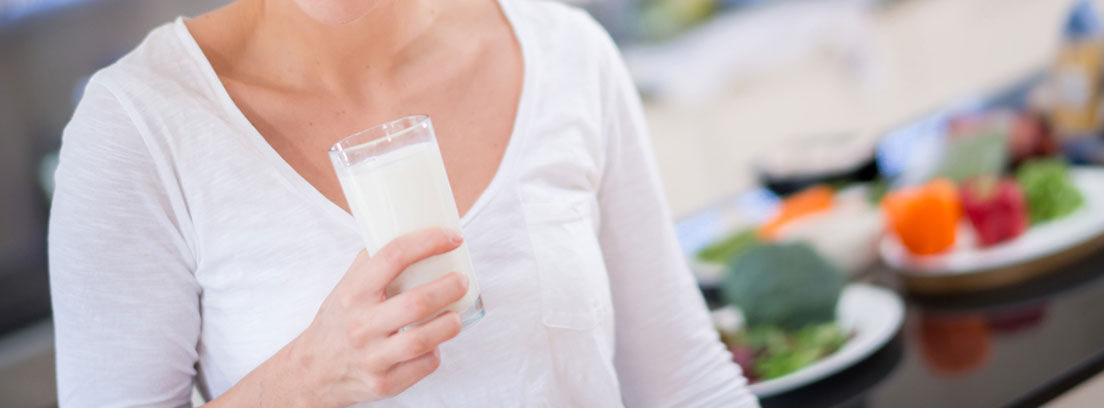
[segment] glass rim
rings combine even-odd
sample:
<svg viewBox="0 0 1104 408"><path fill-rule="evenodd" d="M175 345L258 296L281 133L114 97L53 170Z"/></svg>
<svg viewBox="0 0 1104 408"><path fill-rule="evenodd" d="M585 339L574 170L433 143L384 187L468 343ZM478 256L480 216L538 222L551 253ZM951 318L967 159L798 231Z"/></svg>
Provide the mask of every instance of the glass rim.
<svg viewBox="0 0 1104 408"><path fill-rule="evenodd" d="M397 137L403 136L425 124L431 123L430 118L427 114L415 114L394 119L356 132L339 140L330 147L328 151L331 153L336 153L352 151L373 147L392 140ZM367 133L373 132L385 129L396 124L405 121L411 121L408 125L392 134L387 134L374 140L356 144L346 143L353 139Z"/></svg>

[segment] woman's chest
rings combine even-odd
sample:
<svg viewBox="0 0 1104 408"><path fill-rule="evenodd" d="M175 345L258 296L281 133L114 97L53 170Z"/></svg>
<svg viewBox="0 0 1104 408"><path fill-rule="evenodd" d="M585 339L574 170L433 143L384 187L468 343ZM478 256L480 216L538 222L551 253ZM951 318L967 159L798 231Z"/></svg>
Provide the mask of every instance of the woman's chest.
<svg viewBox="0 0 1104 408"><path fill-rule="evenodd" d="M364 244L354 218L334 205L277 160L265 160L264 152L239 146L201 154L202 160L184 163L182 184L197 242L197 277L204 290L204 304L220 309L229 304L276 312L284 307L263 302L285 302L293 309L320 303ZM597 232L600 224L597 193L601 178L601 156L579 126L555 129L525 128L523 138L512 144L494 178L494 185L484 191L480 206L462 218L462 229L473 253L473 262L485 264L477 276L512 271L504 278L526 281L539 276L525 274L540 269L541 264L561 264L560 269L600 269L602 261ZM252 298L240 296L249 293L278 295ZM224 298L249 299L253 302L220 301ZM572 268L562 264L576 262Z"/></svg>
<svg viewBox="0 0 1104 408"><path fill-rule="evenodd" d="M537 360L556 358L558 350L550 341L567 335L587 338L586 344L603 345L589 351L598 362L612 357L612 305L594 217L583 201L568 201L561 205L524 205L517 188L506 188L463 228L487 315L478 324L478 338L467 336L449 344L442 350L451 357L442 370L459 373L512 371L520 361L495 361L497 354L530 355ZM294 338L309 325L323 300L344 274L356 253L364 247L353 223L343 226L336 222L306 216L299 220L283 219L274 227L256 218L241 219L225 226L227 234L236 233L242 237L237 244L209 251L196 274L202 288L201 371L216 394L238 380Z"/></svg>
<svg viewBox="0 0 1104 408"><path fill-rule="evenodd" d="M479 70L472 72L452 72L453 68L443 68L424 84L400 87L386 86L345 94L282 90L224 80L225 88L249 122L279 156L304 179L330 201L349 210L326 153L331 146L346 136L395 119L416 114L427 114L433 121L439 146L459 213L466 213L493 178L513 132L521 91L521 69L517 69Z"/></svg>
<svg viewBox="0 0 1104 408"><path fill-rule="evenodd" d="M363 244L354 220L301 184L295 184L260 160L248 165L248 150L235 160L225 159L242 167L232 171L187 172L192 176L201 175L208 180L189 180L188 186L204 186L188 197L201 250L196 276L202 287L202 359L207 363L203 370L217 393L219 383L231 384L304 330ZM612 350L612 306L600 243L597 190L601 179L601 156L584 120L575 125L547 127L538 122L524 128L523 138L509 148L495 183L477 212L465 217L462 228L471 251L487 315L478 325L489 335L511 333L541 341L553 331L600 338L592 344L608 344L601 349ZM209 154L204 163L214 166L221 156Z"/></svg>

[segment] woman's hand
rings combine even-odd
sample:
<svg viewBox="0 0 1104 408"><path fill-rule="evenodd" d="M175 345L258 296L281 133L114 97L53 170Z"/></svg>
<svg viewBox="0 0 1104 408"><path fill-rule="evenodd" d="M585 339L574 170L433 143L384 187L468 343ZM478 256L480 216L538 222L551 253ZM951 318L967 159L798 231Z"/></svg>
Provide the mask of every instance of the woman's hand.
<svg viewBox="0 0 1104 408"><path fill-rule="evenodd" d="M441 229L429 229L398 237L372 257L361 251L343 278L325 300L311 325L275 356L253 372L215 402L227 402L227 407L240 402L253 405L271 401L278 405L321 406L342 407L356 403L373 401L397 395L434 371L441 364L437 345L456 336L461 331L461 318L454 312L446 312L420 325L402 331L398 330L432 316L464 296L468 288L467 277L455 272L390 298L385 295L386 287L407 267L423 259L453 250L463 242L458 232Z"/></svg>

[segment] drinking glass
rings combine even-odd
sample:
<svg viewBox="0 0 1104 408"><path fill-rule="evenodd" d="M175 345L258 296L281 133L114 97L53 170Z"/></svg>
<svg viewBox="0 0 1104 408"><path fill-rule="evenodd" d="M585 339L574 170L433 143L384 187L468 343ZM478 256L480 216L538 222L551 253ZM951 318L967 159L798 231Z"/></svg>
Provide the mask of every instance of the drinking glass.
<svg viewBox="0 0 1104 408"><path fill-rule="evenodd" d="M329 154L352 213L359 225L368 254L374 255L386 244L400 235L432 227L440 227L459 230L459 217L430 118L424 114L398 119L361 131L338 142L330 148ZM405 269L387 288L387 297L393 296L453 272L465 274L470 282L466 295L440 312L451 310L460 314L464 327L478 321L484 314L478 283L474 274L468 247L465 243L452 251L422 260Z"/></svg>

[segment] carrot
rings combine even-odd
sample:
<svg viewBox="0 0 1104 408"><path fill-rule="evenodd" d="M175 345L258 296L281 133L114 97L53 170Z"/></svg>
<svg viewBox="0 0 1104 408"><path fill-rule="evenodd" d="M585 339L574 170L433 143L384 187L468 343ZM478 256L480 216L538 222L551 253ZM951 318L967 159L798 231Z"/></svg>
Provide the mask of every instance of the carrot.
<svg viewBox="0 0 1104 408"><path fill-rule="evenodd" d="M808 188L789 197L782 201L779 212L759 228L758 233L759 238L765 240L774 240L783 227L791 222L811 214L830 209L833 206L835 191L827 186L818 185Z"/></svg>

